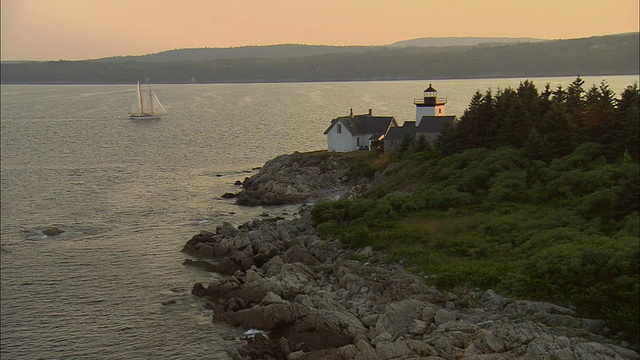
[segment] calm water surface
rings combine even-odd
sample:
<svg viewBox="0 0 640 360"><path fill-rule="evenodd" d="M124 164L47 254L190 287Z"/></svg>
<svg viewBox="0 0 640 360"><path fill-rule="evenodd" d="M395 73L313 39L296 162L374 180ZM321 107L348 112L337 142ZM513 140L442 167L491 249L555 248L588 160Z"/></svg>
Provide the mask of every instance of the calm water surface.
<svg viewBox="0 0 640 360"><path fill-rule="evenodd" d="M430 83L426 81L331 83L191 85L157 85L153 87L170 114L157 121L131 121L126 116L134 85L39 86L35 85L1 85L1 321L0 354L3 359L227 359L224 351L236 343L228 339L241 334L243 330L211 323L211 317L189 293L194 282L210 280L215 275L181 265L186 256L179 251L187 240L201 230L212 230L224 220L237 225L267 211L271 216L294 213L290 208L240 208L219 195L240 190L233 183L251 175L251 169L280 154L327 148L323 133L332 118L353 112L395 116L399 122L415 119L414 101ZM475 90L517 87L521 79L442 80L433 83L440 97L448 97L447 114L461 116ZM585 77L586 87L605 79L617 95L639 76ZM553 87L570 83L574 78L532 79L540 90L549 81ZM40 231L49 226L58 226L66 232L56 237L47 237Z"/></svg>

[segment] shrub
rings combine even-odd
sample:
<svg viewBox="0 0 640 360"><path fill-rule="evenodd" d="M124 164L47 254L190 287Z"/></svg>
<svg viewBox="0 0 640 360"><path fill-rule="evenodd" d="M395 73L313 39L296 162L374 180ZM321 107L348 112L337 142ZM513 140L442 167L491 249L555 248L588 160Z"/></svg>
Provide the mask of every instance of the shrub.
<svg viewBox="0 0 640 360"><path fill-rule="evenodd" d="M321 223L317 225L317 229L318 233L322 238L326 238L337 237L340 233L341 229L337 221L332 219Z"/></svg>
<svg viewBox="0 0 640 360"><path fill-rule="evenodd" d="M487 195L487 200L494 202L519 201L526 201L527 189L527 171L519 169L517 170L506 171L495 175L489 182L490 186Z"/></svg>
<svg viewBox="0 0 640 360"><path fill-rule="evenodd" d="M360 225L362 226L354 226L350 227L343 233L341 238L346 245L357 248L370 245L375 245L375 240L370 229L368 227Z"/></svg>
<svg viewBox="0 0 640 360"><path fill-rule="evenodd" d="M564 157L552 161L549 165L552 170L559 171L569 171L578 169L587 170L607 163L603 156L603 145L593 142L585 142L579 146L570 154Z"/></svg>

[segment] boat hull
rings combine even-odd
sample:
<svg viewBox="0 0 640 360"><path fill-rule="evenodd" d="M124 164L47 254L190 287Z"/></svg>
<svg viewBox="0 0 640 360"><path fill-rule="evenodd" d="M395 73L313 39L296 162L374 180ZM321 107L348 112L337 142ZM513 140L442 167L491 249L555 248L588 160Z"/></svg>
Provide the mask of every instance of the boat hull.
<svg viewBox="0 0 640 360"><path fill-rule="evenodd" d="M156 119L160 119L160 115L130 115L130 119L137 120Z"/></svg>

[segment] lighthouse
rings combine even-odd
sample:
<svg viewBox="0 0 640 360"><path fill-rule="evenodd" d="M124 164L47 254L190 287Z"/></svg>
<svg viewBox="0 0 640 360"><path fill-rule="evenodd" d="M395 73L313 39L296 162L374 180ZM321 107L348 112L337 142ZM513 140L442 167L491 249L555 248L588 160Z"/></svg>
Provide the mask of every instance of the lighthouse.
<svg viewBox="0 0 640 360"><path fill-rule="evenodd" d="M419 127L423 117L426 116L445 116L445 105L448 99L444 98L437 98L437 92L430 83L429 86L424 92L424 97L421 99L414 99L414 103L416 106L416 127Z"/></svg>

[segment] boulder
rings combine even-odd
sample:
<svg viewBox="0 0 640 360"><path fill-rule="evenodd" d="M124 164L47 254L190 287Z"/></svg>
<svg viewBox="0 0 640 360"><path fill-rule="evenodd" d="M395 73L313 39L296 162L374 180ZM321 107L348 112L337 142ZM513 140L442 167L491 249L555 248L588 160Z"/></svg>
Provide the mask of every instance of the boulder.
<svg viewBox="0 0 640 360"><path fill-rule="evenodd" d="M319 349L340 347L352 343L355 337L359 334L364 334L366 330L360 321L356 317L351 314L343 312L322 310L314 310L298 320L290 329L286 334L287 338L294 342L303 342L312 349Z"/></svg>
<svg viewBox="0 0 640 360"><path fill-rule="evenodd" d="M485 291L481 297L481 300L486 310L500 310L505 307L506 299L500 296L492 290L490 289Z"/></svg>
<svg viewBox="0 0 640 360"><path fill-rule="evenodd" d="M299 245L295 245L290 248L282 255L282 259L287 263L293 263L298 262L310 266L317 265L321 262L310 253L306 248Z"/></svg>
<svg viewBox="0 0 640 360"><path fill-rule="evenodd" d="M47 236L55 236L64 233L64 231L56 227L52 226L47 228L46 228L43 230L42 231L43 234Z"/></svg>
<svg viewBox="0 0 640 360"><path fill-rule="evenodd" d="M350 162L348 158L334 155L321 156L317 155L301 154L297 152L289 155L282 155L267 162L258 173L248 178L242 184L244 189L238 194L237 203L241 205L253 206L260 205L278 205L308 202L332 196L335 189L343 187L351 179L347 175L350 169Z"/></svg>
<svg viewBox="0 0 640 360"><path fill-rule="evenodd" d="M421 319L423 308L425 307L425 303L415 300L407 299L390 303L379 316L375 326L375 330L374 334L380 334L384 332L388 332L395 337L408 333L410 328L414 328L415 320Z"/></svg>

